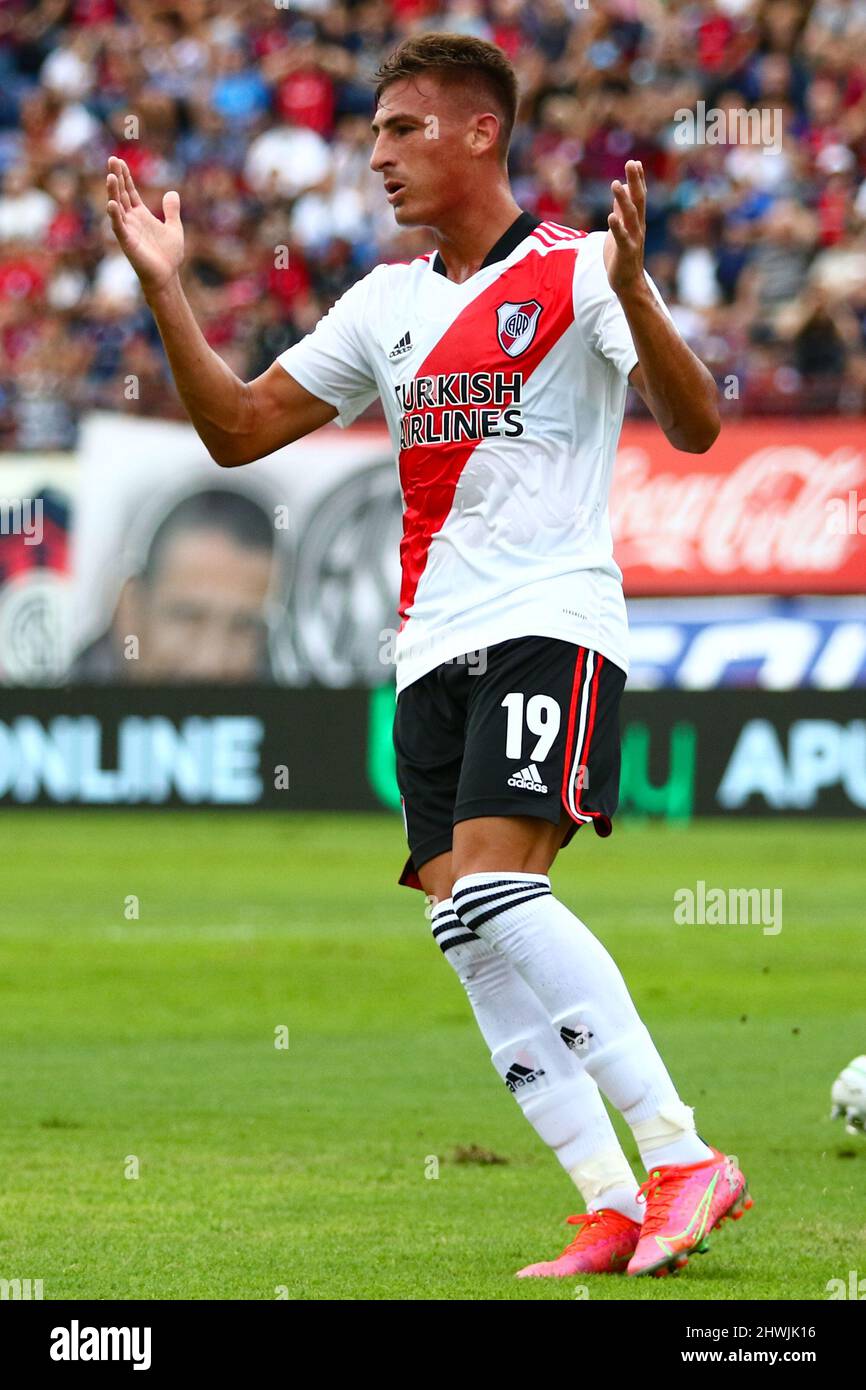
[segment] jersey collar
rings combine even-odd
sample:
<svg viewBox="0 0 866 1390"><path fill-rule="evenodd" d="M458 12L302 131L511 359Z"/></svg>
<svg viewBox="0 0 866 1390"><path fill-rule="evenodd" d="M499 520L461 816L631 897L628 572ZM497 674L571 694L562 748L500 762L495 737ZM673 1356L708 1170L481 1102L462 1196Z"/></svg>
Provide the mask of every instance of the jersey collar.
<svg viewBox="0 0 866 1390"><path fill-rule="evenodd" d="M499 261L504 260L542 221L524 210L515 220L490 250L479 268L481 270ZM437 251L432 268L434 272L448 278L445 264L439 252Z"/></svg>

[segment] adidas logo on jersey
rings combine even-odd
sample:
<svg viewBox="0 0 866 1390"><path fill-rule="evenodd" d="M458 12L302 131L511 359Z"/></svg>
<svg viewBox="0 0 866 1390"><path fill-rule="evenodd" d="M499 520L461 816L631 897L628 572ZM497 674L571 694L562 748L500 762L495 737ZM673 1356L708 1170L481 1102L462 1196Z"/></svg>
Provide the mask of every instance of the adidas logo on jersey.
<svg viewBox="0 0 866 1390"><path fill-rule="evenodd" d="M529 1068L515 1061L509 1067L505 1079L505 1083L508 1089L513 1092L520 1087L529 1084L546 1073L543 1068Z"/></svg>
<svg viewBox="0 0 866 1390"><path fill-rule="evenodd" d="M508 780L508 785L512 787L526 789L541 793L548 793L548 787L542 780L535 763L514 773Z"/></svg>
<svg viewBox="0 0 866 1390"><path fill-rule="evenodd" d="M406 354L412 350L411 333L408 330L388 354L390 360L396 359Z"/></svg>

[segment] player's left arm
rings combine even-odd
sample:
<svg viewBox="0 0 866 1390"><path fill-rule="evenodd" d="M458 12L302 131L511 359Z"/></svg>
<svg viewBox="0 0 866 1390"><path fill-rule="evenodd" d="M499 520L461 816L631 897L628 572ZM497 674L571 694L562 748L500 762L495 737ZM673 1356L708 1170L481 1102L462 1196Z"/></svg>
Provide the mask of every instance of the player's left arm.
<svg viewBox="0 0 866 1390"><path fill-rule="evenodd" d="M671 444L680 451L705 452L717 438L720 428L716 385L710 372L689 347L657 301L644 273L646 182L641 162L629 160L626 165L627 185L616 180L611 184L615 206L608 219L609 230L604 247L604 258L609 282L622 306L639 359L629 376L629 383L638 391Z"/></svg>

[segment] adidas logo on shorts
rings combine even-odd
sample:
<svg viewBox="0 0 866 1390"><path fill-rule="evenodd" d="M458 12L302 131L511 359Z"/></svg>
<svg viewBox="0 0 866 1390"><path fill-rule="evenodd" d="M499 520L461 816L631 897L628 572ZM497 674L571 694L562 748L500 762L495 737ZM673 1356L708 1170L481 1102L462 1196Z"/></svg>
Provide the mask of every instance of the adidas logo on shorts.
<svg viewBox="0 0 866 1390"><path fill-rule="evenodd" d="M535 764L531 764L515 773L508 779L508 786L518 788L526 789L541 793L548 793L548 787L542 780Z"/></svg>

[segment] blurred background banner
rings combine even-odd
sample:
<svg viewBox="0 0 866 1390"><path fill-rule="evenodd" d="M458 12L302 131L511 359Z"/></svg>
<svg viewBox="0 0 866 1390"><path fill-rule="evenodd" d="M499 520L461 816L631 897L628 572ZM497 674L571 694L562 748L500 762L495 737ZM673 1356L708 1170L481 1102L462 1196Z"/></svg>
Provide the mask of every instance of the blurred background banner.
<svg viewBox="0 0 866 1390"><path fill-rule="evenodd" d="M76 458L67 454L26 454L0 453L0 684L52 684L63 680L71 662L72 625L69 562L69 533L79 476Z"/></svg>
<svg viewBox="0 0 866 1390"><path fill-rule="evenodd" d="M385 680L390 671L378 661L381 629L394 625L399 576L400 497L388 437L378 426L346 432L333 426L240 470L217 470L190 425L103 415L89 418L80 434L79 486L72 537L74 604L71 680L121 683L200 681L340 685Z"/></svg>
<svg viewBox="0 0 866 1390"><path fill-rule="evenodd" d="M0 808L28 805L129 808L160 806L309 811L399 810L391 732L395 700L391 685L368 691L244 689L222 686L141 686L125 690L122 702L106 688L80 687L65 692L0 690ZM764 692L758 702L750 691L703 691L699 695L669 690L626 694L622 715L622 811L684 822L695 816L744 815L853 816L866 811L866 724L860 692Z"/></svg>
<svg viewBox="0 0 866 1390"><path fill-rule="evenodd" d="M4 684L274 683L287 686L375 686L392 680L401 509L397 474L385 428L374 425L344 431L332 426L242 470L216 470L189 425L98 412L82 422L76 456L23 456L0 464L7 506L27 531L0 537L0 624ZM654 425L627 422L618 455L610 519L630 607L634 666L629 688L740 686L833 689L866 685L866 514L857 508L866 491L866 433L857 422L834 419L730 424L708 455L677 454Z"/></svg>

